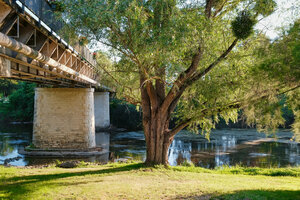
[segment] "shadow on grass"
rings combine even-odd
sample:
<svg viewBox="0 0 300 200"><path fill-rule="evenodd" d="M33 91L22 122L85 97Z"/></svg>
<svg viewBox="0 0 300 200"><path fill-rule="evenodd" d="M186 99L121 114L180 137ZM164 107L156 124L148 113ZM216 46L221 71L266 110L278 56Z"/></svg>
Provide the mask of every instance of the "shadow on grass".
<svg viewBox="0 0 300 200"><path fill-rule="evenodd" d="M45 182L45 185L53 185L51 186L60 185L75 185L84 184L88 183L86 182L66 183L50 183L46 181L50 181L65 178L73 177L77 177L89 175L102 175L134 170L139 169L144 167L144 163L138 163L136 164L132 164L119 167L114 167L106 169L88 171L78 172L70 172L50 174L40 175L34 175L14 177L1 180L0 185L0 199L5 196L5 199L24 199L29 193L34 191L39 188L33 184L38 183Z"/></svg>
<svg viewBox="0 0 300 200"><path fill-rule="evenodd" d="M178 196L173 200L226 200L296 200L300 199L300 190L249 190L240 190L242 191L237 191L227 194L217 195L219 194L208 194L196 195L198 194L187 196Z"/></svg>

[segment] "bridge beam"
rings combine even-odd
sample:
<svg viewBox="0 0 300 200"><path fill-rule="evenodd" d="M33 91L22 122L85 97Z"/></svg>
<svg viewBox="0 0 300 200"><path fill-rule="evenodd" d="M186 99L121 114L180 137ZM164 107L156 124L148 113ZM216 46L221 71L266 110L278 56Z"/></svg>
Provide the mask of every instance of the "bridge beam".
<svg viewBox="0 0 300 200"><path fill-rule="evenodd" d="M24 55L32 59L34 59L42 63L50 66L58 70L60 70L70 75L76 76L77 77L93 85L100 86L100 84L96 81L79 72L78 72L67 66L62 64L55 60L45 55L18 41L12 38L11 38L4 34L0 32L0 46L2 46L10 49L16 52Z"/></svg>
<svg viewBox="0 0 300 200"><path fill-rule="evenodd" d="M40 149L47 149L51 150L64 149L84 150L93 148L96 146L95 141L95 130L94 107L94 89L86 88L37 88L35 92L35 105L34 118L33 141L34 146Z"/></svg>

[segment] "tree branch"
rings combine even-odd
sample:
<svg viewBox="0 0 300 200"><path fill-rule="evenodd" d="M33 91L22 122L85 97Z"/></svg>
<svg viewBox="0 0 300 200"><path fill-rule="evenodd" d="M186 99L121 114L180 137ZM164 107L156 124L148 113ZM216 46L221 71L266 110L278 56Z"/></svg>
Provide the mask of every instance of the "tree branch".
<svg viewBox="0 0 300 200"><path fill-rule="evenodd" d="M141 104L141 102L136 100L135 98L125 94L122 94L122 97L123 95L127 102L129 102L131 104L136 105L136 106Z"/></svg>
<svg viewBox="0 0 300 200"><path fill-rule="evenodd" d="M211 17L213 2L215 0L206 0L205 13L206 17L209 18Z"/></svg>
<svg viewBox="0 0 300 200"><path fill-rule="evenodd" d="M127 86L125 86L125 85L120 83L117 79L117 78L114 77L109 71L104 68L106 67L103 67L100 65L97 66L101 67L102 71L103 69L106 74L107 74L119 85L130 90L133 90L135 88L131 88Z"/></svg>
<svg viewBox="0 0 300 200"><path fill-rule="evenodd" d="M218 112L219 113L226 110L237 109L243 108L242 107L243 104L242 101L236 101L220 108L221 107L216 107L209 109L205 109L201 111L202 115L199 117L192 119L194 118L190 118L184 121L179 124L174 128L171 131L167 132L168 136L171 137L175 136L178 132L185 128L197 119L202 118L214 112ZM297 89L300 88L300 85L296 85L296 86L285 91L281 92L280 92L276 95L281 95L292 91ZM268 97L270 95L264 95L262 96L254 99L254 102L256 102L262 99L264 99ZM249 101L248 99L247 101Z"/></svg>
<svg viewBox="0 0 300 200"><path fill-rule="evenodd" d="M147 81L146 83L146 87L145 85L149 98L150 98L151 108L152 111L156 110L157 106L158 108L157 94L155 89L152 83L152 81Z"/></svg>
<svg viewBox="0 0 300 200"><path fill-rule="evenodd" d="M241 105L241 104L237 102L233 102L233 103L226 105L222 107L217 107L202 109L204 110L200 111L201 113L201 115L199 117L195 118L191 118L187 119L179 124L174 128L170 131L168 132L168 136L171 137L175 136L177 133L189 125L196 120L207 116L212 114L213 112L217 112L219 113L223 111L228 110L239 109Z"/></svg>
<svg viewBox="0 0 300 200"><path fill-rule="evenodd" d="M127 40L121 39L125 37L126 38L121 32L119 28L115 28L113 25L113 23L109 24L106 24L111 30L115 35L117 35L120 42L121 43L131 52L131 57L132 55L139 66L141 64L138 58L131 47L128 44Z"/></svg>
<svg viewBox="0 0 300 200"><path fill-rule="evenodd" d="M192 78L188 80L179 88L178 93L180 96L183 93L186 88L190 86L195 82L207 74L216 66L223 60L224 60L229 53L230 53L237 43L238 39L235 39L234 41L226 51L216 60L205 69L202 71L193 76Z"/></svg>
<svg viewBox="0 0 300 200"><path fill-rule="evenodd" d="M229 0L225 0L220 8L215 11L213 17L213 18L217 16L217 14L221 12L228 1Z"/></svg>
<svg viewBox="0 0 300 200"><path fill-rule="evenodd" d="M135 58L133 55L131 55L127 52L113 45L100 40L99 42L109 47L111 47L116 50L120 52L126 56L127 57L131 59L134 63L139 64L139 63Z"/></svg>
<svg viewBox="0 0 300 200"><path fill-rule="evenodd" d="M197 51L193 57L192 60L190 67L180 74L176 81L174 83L172 87L167 96L162 104L162 112L166 112L166 111L174 99L176 95L178 88L180 88L184 82L194 75L194 74L196 71L202 56L203 55L202 44L200 43Z"/></svg>
<svg viewBox="0 0 300 200"><path fill-rule="evenodd" d="M205 69L201 72L196 74L187 84L189 85L193 83L207 74L218 64L223 60L224 60L229 53L230 53L237 43L238 41L238 39L235 39L234 41L226 51L215 61L211 64Z"/></svg>
<svg viewBox="0 0 300 200"><path fill-rule="evenodd" d="M157 92L158 98L159 96L159 102L160 100L159 105L165 98L165 78L166 70L165 72L166 68L164 67L160 67L160 68L156 70L156 76L159 78L155 80L155 88Z"/></svg>
<svg viewBox="0 0 300 200"><path fill-rule="evenodd" d="M190 79L186 79L182 82L178 82L176 81L174 85L168 94L164 102L163 103L163 108L165 108L165 110L163 110L163 112L167 111L168 108L169 110L170 105L176 103L175 105L176 107L177 102L187 87L188 87L205 75L208 73L218 64L224 59L225 59L228 54L230 53L237 43L238 39L235 39L234 41L226 51L216 60L205 69L201 72L198 73L191 78ZM200 57L198 62L199 64L200 59ZM173 110L170 111L173 112Z"/></svg>
<svg viewBox="0 0 300 200"><path fill-rule="evenodd" d="M192 119L188 119L184 121L179 124L174 128L170 131L168 132L167 133L169 137L173 137L179 132L185 128L190 124L192 123Z"/></svg>

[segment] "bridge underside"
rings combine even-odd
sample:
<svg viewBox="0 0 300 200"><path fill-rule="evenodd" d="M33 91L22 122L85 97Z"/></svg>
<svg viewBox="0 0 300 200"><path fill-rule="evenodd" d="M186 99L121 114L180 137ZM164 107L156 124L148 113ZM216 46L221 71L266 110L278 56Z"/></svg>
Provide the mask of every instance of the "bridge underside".
<svg viewBox="0 0 300 200"><path fill-rule="evenodd" d="M97 80L98 76L96 67L96 62L93 58L93 56L84 46L76 45L74 49L67 44L50 28L33 18L34 13L30 13L29 9L19 12L20 8L16 8L17 5L10 5L3 0L0 0L0 61L1 65L0 70L0 77L4 78L21 80L35 82L41 85L53 85L59 87L99 87L100 85Z"/></svg>
<svg viewBox="0 0 300 200"><path fill-rule="evenodd" d="M34 145L40 149L47 149L51 150L64 149L74 149L78 150L95 148L95 128L105 128L110 125L109 116L109 93L109 89L102 85L98 81L98 71L96 67L96 62L92 55L84 46L76 45L75 48L71 47L29 9L21 2L30 2L28 1L20 1L0 0L0 78L12 79L36 82L40 86L47 86L47 88L40 88L36 89L35 98L35 108L33 138ZM49 6L45 0L34 1L34 3ZM102 92L94 93L94 89Z"/></svg>

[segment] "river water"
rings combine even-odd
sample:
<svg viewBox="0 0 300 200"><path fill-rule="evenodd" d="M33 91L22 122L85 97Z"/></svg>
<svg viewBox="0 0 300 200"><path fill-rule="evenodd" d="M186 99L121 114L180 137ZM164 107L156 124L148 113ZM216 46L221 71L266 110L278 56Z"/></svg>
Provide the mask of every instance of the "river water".
<svg viewBox="0 0 300 200"><path fill-rule="evenodd" d="M225 165L230 166L239 165L243 166L272 167L300 166L300 144L290 141L292 133L287 130L280 130L276 135L276 139L272 138L253 129L225 129L223 130L213 130L209 141L201 135L192 134L186 131L180 132L175 138L169 150L169 161L170 165L179 165L185 162L191 162L195 165L207 168L213 168ZM32 133L32 124L2 124L0 127L0 164L7 163L14 166L46 165L54 162L58 160L79 160L104 163L125 159L144 160L146 155L145 140L142 132L99 133L96 133L96 141L97 145L109 150L110 153L95 157L83 158L56 158L34 157L26 157L18 153L19 148L23 148L31 143Z"/></svg>

